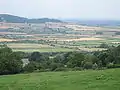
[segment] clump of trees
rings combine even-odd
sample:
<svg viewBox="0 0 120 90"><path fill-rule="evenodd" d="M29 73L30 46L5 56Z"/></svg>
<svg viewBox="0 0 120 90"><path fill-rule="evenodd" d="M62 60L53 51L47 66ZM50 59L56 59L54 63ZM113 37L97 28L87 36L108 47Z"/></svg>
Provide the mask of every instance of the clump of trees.
<svg viewBox="0 0 120 90"><path fill-rule="evenodd" d="M116 32L115 35L120 35L120 32Z"/></svg>
<svg viewBox="0 0 120 90"><path fill-rule="evenodd" d="M49 53L45 54L47 53L34 52L30 54L26 54L21 52L14 52L9 48L5 45L1 45L0 48L0 73L1 75L6 74L14 74L24 72L45 71L62 71L75 70L79 70L90 69L97 70L105 68L120 68L120 46L114 47L109 47L108 50L92 52L93 53L85 52L75 52L59 53L55 53L53 54ZM24 66L23 67L23 63L21 59L25 58L23 57L27 57L29 61L29 63Z"/></svg>
<svg viewBox="0 0 120 90"><path fill-rule="evenodd" d="M109 44L103 43L101 44L100 44L99 48L109 48L111 46L107 45Z"/></svg>
<svg viewBox="0 0 120 90"><path fill-rule="evenodd" d="M96 32L97 35L103 35L103 32Z"/></svg>
<svg viewBox="0 0 120 90"><path fill-rule="evenodd" d="M30 65L31 63L34 67L34 70L32 71L36 70L53 71L57 71L74 70L78 70L91 69L96 70L106 68L116 68L120 67L120 46L116 47L109 47L108 50L92 52L93 53L83 52L85 53L81 52L75 52L61 53L54 55L54 57L53 58L49 58L49 55L46 56L45 54L41 54L38 52L33 52L30 57L29 60L31 62ZM32 64L33 63L34 61L34 64ZM28 65L29 67L29 64Z"/></svg>
<svg viewBox="0 0 120 90"><path fill-rule="evenodd" d="M5 45L0 45L0 75L7 74L13 74L20 73L22 70L22 66L23 64L21 60L23 58L18 54L20 53L13 52L12 49L9 48Z"/></svg>

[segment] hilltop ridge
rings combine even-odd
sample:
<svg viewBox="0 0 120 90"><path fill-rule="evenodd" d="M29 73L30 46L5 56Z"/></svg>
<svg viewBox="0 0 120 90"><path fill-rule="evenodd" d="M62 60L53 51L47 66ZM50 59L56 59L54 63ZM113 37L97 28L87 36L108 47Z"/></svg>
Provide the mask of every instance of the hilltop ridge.
<svg viewBox="0 0 120 90"><path fill-rule="evenodd" d="M23 17L16 16L7 14L0 14L0 22L14 23L39 23L52 22L63 22L57 19L43 18L33 19L35 18L31 19Z"/></svg>

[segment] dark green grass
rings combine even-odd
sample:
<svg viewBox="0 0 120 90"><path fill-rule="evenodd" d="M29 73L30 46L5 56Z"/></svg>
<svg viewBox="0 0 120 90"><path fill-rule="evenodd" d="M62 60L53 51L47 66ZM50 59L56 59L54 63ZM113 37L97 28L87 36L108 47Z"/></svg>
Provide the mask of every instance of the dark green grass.
<svg viewBox="0 0 120 90"><path fill-rule="evenodd" d="M16 75L4 76L0 76L0 90L120 90L120 69L110 69L112 70L92 71L92 70L76 72L50 72L38 73L24 74Z"/></svg>

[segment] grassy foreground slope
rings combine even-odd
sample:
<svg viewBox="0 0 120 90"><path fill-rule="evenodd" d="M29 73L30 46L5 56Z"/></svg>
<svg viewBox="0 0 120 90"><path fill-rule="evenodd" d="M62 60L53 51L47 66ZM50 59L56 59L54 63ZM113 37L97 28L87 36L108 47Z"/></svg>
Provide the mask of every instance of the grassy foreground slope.
<svg viewBox="0 0 120 90"><path fill-rule="evenodd" d="M113 69L109 70L95 71L87 70L89 71L73 72L48 72L40 73L22 74L18 75L4 76L0 76L0 90L120 90L120 69Z"/></svg>

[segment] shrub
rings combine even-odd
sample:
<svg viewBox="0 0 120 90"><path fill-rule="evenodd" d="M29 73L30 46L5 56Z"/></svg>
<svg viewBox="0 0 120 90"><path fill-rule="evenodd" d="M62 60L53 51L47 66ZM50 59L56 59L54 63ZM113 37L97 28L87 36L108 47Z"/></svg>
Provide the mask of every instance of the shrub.
<svg viewBox="0 0 120 90"><path fill-rule="evenodd" d="M56 69L58 68L58 64L57 63L53 63L50 65L51 71L57 70Z"/></svg>
<svg viewBox="0 0 120 90"><path fill-rule="evenodd" d="M61 68L56 68L55 71L68 71L68 69L63 67L59 67Z"/></svg>
<svg viewBox="0 0 120 90"><path fill-rule="evenodd" d="M32 71L36 70L36 66L35 63L32 62L28 63L26 66L25 64L24 71L27 72L34 72Z"/></svg>
<svg viewBox="0 0 120 90"><path fill-rule="evenodd" d="M108 65L107 63L107 68L113 68L114 66L114 64L113 63L109 63Z"/></svg>
<svg viewBox="0 0 120 90"><path fill-rule="evenodd" d="M94 65L93 63L92 69L94 70L98 69L98 65L95 63Z"/></svg>
<svg viewBox="0 0 120 90"><path fill-rule="evenodd" d="M120 68L120 64L114 64L114 68Z"/></svg>
<svg viewBox="0 0 120 90"><path fill-rule="evenodd" d="M91 63L93 62L85 62L84 66L82 67L85 69L92 69L93 64Z"/></svg>
<svg viewBox="0 0 120 90"><path fill-rule="evenodd" d="M101 48L109 48L108 44L104 43L103 43L98 47Z"/></svg>
<svg viewBox="0 0 120 90"><path fill-rule="evenodd" d="M80 67L75 67L71 70L74 71L81 71L83 69Z"/></svg>

